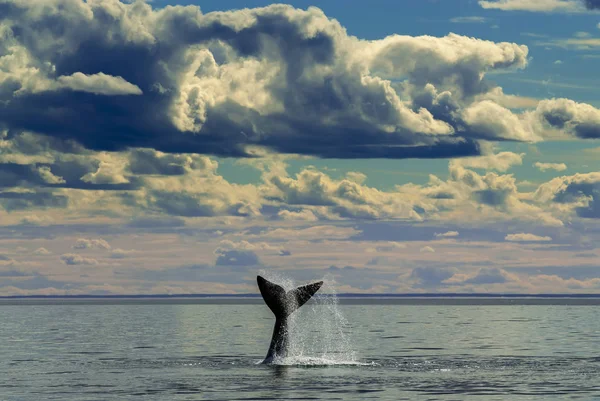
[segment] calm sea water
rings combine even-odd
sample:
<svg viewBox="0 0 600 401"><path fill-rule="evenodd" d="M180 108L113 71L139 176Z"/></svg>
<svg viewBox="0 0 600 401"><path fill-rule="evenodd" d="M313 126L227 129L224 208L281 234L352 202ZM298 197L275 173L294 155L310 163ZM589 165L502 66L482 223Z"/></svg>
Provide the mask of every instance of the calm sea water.
<svg viewBox="0 0 600 401"><path fill-rule="evenodd" d="M372 304L367 299L352 305L308 305L302 308L295 320L294 353L285 366L268 366L257 364L266 353L274 319L264 304L238 300L233 303L217 301L186 305L148 302L102 304L0 305L0 400L277 400L300 399L375 400L429 399L457 400L472 399L499 400L530 399L541 400L570 399L589 400L600 399L600 311L597 305L477 305L478 300L471 300L465 305L444 305L444 299L428 305Z"/></svg>

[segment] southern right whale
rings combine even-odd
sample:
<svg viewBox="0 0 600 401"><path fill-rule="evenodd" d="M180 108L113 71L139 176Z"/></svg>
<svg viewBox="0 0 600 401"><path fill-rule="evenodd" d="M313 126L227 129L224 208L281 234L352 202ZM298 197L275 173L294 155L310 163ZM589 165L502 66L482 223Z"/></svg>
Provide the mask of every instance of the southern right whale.
<svg viewBox="0 0 600 401"><path fill-rule="evenodd" d="M323 283L322 281L295 288L287 292L282 287L267 280L260 276L257 276L257 283L264 301L274 314L276 319L271 342L267 355L262 363L272 363L275 358L281 358L286 357L289 343L288 317L296 310L304 304L319 290Z"/></svg>

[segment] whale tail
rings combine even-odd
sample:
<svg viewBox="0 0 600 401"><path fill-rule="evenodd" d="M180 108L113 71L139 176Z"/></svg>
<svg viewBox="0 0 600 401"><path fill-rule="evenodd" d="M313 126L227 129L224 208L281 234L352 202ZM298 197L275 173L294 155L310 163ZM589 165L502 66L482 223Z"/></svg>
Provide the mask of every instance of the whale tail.
<svg viewBox="0 0 600 401"><path fill-rule="evenodd" d="M287 292L282 287L267 280L260 276L257 276L257 283L264 301L274 314L277 319L285 318L306 303L323 285L323 281L318 282L298 287Z"/></svg>

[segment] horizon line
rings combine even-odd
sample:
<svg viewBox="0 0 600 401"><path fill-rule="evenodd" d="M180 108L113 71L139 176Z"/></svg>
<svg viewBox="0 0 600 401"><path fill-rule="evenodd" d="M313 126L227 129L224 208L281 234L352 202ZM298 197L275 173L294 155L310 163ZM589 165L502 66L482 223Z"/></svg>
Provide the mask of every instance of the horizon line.
<svg viewBox="0 0 600 401"><path fill-rule="evenodd" d="M356 298L600 298L600 293L342 293L338 294L320 294L321 297ZM249 293L220 293L216 294L199 293L195 294L106 294L102 295L90 294L82 294L76 295L72 294L58 295L43 294L33 295L6 295L0 296L0 299L33 299L37 298L48 299L88 299L92 298L119 299L154 298L209 298L213 297L220 298L261 298L261 294Z"/></svg>

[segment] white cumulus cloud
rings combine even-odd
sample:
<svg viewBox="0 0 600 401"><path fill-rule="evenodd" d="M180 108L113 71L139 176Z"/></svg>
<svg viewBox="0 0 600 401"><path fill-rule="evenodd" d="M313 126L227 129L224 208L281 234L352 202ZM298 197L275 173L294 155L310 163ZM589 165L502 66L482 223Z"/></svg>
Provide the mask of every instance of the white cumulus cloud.
<svg viewBox="0 0 600 401"><path fill-rule="evenodd" d="M528 233L517 233L513 234L509 234L505 236L505 241L516 242L537 242L544 241L542 242L552 241L552 238L548 236L539 236L534 234Z"/></svg>

